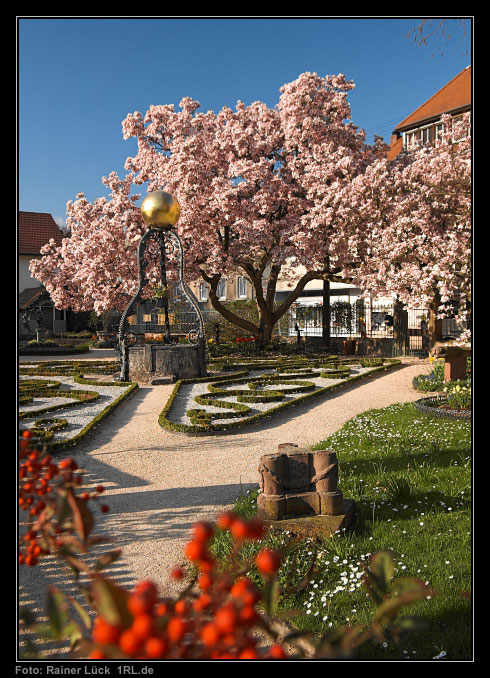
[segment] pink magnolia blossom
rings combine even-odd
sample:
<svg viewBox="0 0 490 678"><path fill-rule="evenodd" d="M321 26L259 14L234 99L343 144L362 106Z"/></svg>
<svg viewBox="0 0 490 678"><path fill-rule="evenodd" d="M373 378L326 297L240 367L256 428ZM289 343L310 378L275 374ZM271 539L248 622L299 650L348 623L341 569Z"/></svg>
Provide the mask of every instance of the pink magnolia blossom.
<svg viewBox="0 0 490 678"><path fill-rule="evenodd" d="M451 300L459 301L458 319L464 322L468 319L466 306L471 300L471 143L468 115L459 123L452 122L449 116L444 116L445 132L434 148L422 146L411 153L399 155L392 163L383 158L372 164L345 187L338 197L344 217L351 225L350 247L356 252L357 260L343 272L356 278L358 285L373 296L397 295L407 306L429 306L440 319L451 313ZM463 340L468 341L469 332L464 332Z"/></svg>
<svg viewBox="0 0 490 678"><path fill-rule="evenodd" d="M111 189L110 199L101 198L89 203L81 194L66 206L71 234L58 248L53 242L44 247L42 260L31 262L31 273L45 285L58 308L91 309L125 308L138 283L136 247L145 227L130 188L145 186L148 191L163 189L175 195L182 209L177 229L184 246L187 280L208 282L211 303L222 315L266 343L273 328L311 279L349 279L373 293L397 293L404 302L433 298L435 289L440 297L439 312L457 289L462 300L468 298L469 262L468 258L470 201L467 157L463 141L457 153L448 131L439 148L399 157L393 164L383 159L384 144L366 145L364 133L351 123L347 96L354 86L342 75L321 77L313 73L305 73L282 87L278 105L272 109L258 101L247 106L239 101L235 107L201 113L199 103L185 97L176 111L173 105L150 106L146 113L130 113L122 123L123 137L137 140L137 153L126 161L127 176L122 180L114 172L102 182ZM234 314L219 301L216 291L220 277L236 273L246 276L254 288L259 318L257 325ZM288 298L275 309L275 290L279 275L295 280ZM146 294L159 279L158 256L150 251ZM295 278L298 265L308 272Z"/></svg>

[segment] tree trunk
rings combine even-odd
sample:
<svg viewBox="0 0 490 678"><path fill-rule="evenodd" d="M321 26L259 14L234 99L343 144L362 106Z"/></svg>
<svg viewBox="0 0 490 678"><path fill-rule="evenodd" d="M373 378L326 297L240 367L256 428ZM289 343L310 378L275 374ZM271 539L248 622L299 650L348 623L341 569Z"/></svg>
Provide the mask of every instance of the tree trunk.
<svg viewBox="0 0 490 678"><path fill-rule="evenodd" d="M322 331L323 345L325 349L330 350L330 341L331 337L330 332L330 281L324 279L323 284L323 296L322 319Z"/></svg>
<svg viewBox="0 0 490 678"><path fill-rule="evenodd" d="M274 326L272 323L271 315L266 313L261 316L259 323L258 340L257 342L259 347L262 348L271 342Z"/></svg>
<svg viewBox="0 0 490 678"><path fill-rule="evenodd" d="M442 319L437 318L438 307L440 306L441 302L440 295L437 290L434 295L434 299L429 308L429 321L428 325L429 337L429 351L435 346L436 342L442 340Z"/></svg>
<svg viewBox="0 0 490 678"><path fill-rule="evenodd" d="M256 301L258 313L258 325L239 317L220 302L217 296L217 287L221 274L210 276L201 271L202 277L210 285L209 298L213 307L228 321L258 337L258 345L261 349L271 341L274 328L278 321L289 309L299 296L308 282L315 279L322 279L326 272L322 271L308 272L297 282L296 286L278 308L274 309L275 291L277 280L280 270L280 266L273 266L265 295L262 286L262 270L253 270L242 265L243 269L253 284L256 296ZM329 332L329 321L327 324Z"/></svg>

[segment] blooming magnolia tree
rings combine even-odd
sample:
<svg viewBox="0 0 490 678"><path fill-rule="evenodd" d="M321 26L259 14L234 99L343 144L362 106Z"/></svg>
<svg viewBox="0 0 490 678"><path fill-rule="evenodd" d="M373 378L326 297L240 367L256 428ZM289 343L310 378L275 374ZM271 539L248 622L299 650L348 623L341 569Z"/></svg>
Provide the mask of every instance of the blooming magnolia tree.
<svg viewBox="0 0 490 678"><path fill-rule="evenodd" d="M395 294L408 305L430 305L433 318L448 313L448 301L458 298L463 319L470 288L470 258L471 162L467 120L459 127L445 118L446 132L435 148L422 148L388 162L379 141L372 148L365 143L364 133L351 124L347 93L355 86L342 75L321 77L306 72L282 88L278 105L273 109L260 102L201 113L198 102L184 97L177 112L173 105L151 106L144 116L136 111L123 121L123 137L137 140L137 153L126 162L127 176L121 180L115 172L102 181L111 189L111 196L89 203L82 194L66 206L71 234L58 248L52 240L42 249L42 260L31 262L31 273L44 284L58 308L101 311L111 308L124 309L137 288L137 245L145 227L136 204L139 195L130 195L132 186L167 190L176 196L182 209L177 228L184 246L187 274L191 280L208 283L210 303L228 320L258 338L259 344L268 343L275 325L311 280L350 280L373 296ZM246 276L253 287L258 311L258 323L242 318L218 299L219 278L236 273ZM159 280L158 253L149 249L147 297ZM278 277L291 279L291 291L278 307L274 300Z"/></svg>
<svg viewBox="0 0 490 678"><path fill-rule="evenodd" d="M212 305L227 319L267 343L277 322L312 279L336 280L353 255L343 221L336 219L335 194L374 160L378 149L366 146L363 132L351 124L347 93L355 86L342 75L321 77L305 72L296 80L282 87L278 107L270 108L258 101L248 106L238 102L235 112L225 106L218 114L198 112L199 103L186 97L177 112L173 105L151 106L144 116L137 112L123 120L124 137L137 139L138 153L127 161L128 176L122 181L114 174L104 181L112 190L111 200L99 199L90 205L81 194L76 202L68 204L68 222L72 234L58 249L53 242L44 247L42 260L31 264L31 273L43 282L58 307L71 307L75 310L122 308L136 288L136 244L144 226L129 192L131 181L138 185L147 184L148 190L165 189L176 196L182 209L177 227L184 246L187 273L193 281L206 281ZM259 318L257 325L238 316L220 302L217 293L219 280L234 271L246 276L254 289ZM294 280L289 296L277 309L273 303L278 276L294 278L294 269L301 265L307 272Z"/></svg>
<svg viewBox="0 0 490 678"><path fill-rule="evenodd" d="M339 213L351 227L350 242L358 255L354 267L345 266L345 274L355 276L358 285L374 296L397 295L409 308L418 305L430 308L432 319L432 341L438 338L435 320L453 313L452 301L459 301L457 319L467 321L467 302L471 302L471 140L468 115L459 123L452 122L449 116L444 116L445 131L434 147L420 147L410 153L398 155L393 162L380 158L346 186L338 195ZM460 338L463 343L468 341L470 332L466 330Z"/></svg>
<svg viewBox="0 0 490 678"><path fill-rule="evenodd" d="M127 305L129 297L136 291L138 276L136 256L136 244L144 231L144 225L138 208L135 203L139 196L129 196L133 184L131 174L121 181L116 172L101 181L111 190L110 199L100 198L90 204L81 192L75 201L69 201L67 205L67 224L71 236L63 239L59 247L52 238L41 250L42 259L30 261L31 274L44 284L57 308L70 308L75 311L94 310L98 313L113 308L123 309Z"/></svg>
<svg viewBox="0 0 490 678"><path fill-rule="evenodd" d="M247 106L239 101L235 111L225 107L218 113L198 113L199 103L188 98L181 100L178 113L173 106L151 106L144 117L139 113L130 114L123 123L124 136L138 139L138 154L128 160L126 167L136 174L136 184L148 182L149 190L164 188L177 196L182 208L178 228L184 243L187 269L195 280L201 279L209 285L211 304L228 320L258 336L260 344L268 341L277 322L301 293L308 281L315 279L337 279L352 253L345 236L344 223L336 220L332 199L341 187L359 173L376 157L375 150L366 146L363 134L351 123L347 93L355 86L342 75L322 77L305 72L297 80L282 87L278 107L271 109L259 101ZM236 271L247 277L254 289L259 318L258 325L240 317L220 302L217 291L220 278ZM295 278L289 295L278 308L273 307L278 276L293 278L295 269L300 265L307 269L304 275Z"/></svg>

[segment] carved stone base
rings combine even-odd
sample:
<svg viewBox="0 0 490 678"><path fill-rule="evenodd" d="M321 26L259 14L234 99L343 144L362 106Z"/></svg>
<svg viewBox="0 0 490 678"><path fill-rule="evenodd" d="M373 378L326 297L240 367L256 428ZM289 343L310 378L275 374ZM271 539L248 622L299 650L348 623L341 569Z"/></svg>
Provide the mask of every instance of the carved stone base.
<svg viewBox="0 0 490 678"><path fill-rule="evenodd" d="M258 517L263 520L284 520L290 518L319 515L341 515L343 512L343 496L341 490L337 490L329 492L308 492L286 493L282 495L271 495L259 494L257 499Z"/></svg>
<svg viewBox="0 0 490 678"><path fill-rule="evenodd" d="M169 345L162 345L148 344L141 346L133 346L128 348L129 362L129 379L138 382L155 384L155 380L160 380L160 383L171 383L178 379L193 378L205 376L205 364L203 368L200 352L198 345L173 344Z"/></svg>
<svg viewBox="0 0 490 678"><path fill-rule="evenodd" d="M346 528L354 522L356 513L355 501L348 499L343 499L342 513L338 515L316 515L293 518L288 518L281 520L264 520L265 524L270 528L275 530L288 531L293 537L302 538L310 538L316 540L329 538L339 530Z"/></svg>

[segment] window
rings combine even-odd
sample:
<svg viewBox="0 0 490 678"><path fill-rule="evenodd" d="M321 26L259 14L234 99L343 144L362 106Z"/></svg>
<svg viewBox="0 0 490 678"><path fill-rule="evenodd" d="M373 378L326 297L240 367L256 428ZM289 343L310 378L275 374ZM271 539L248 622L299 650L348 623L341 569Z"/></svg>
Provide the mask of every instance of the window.
<svg viewBox="0 0 490 678"><path fill-rule="evenodd" d="M206 283L201 283L199 286L199 300L204 302L209 300L208 299L208 288Z"/></svg>
<svg viewBox="0 0 490 678"><path fill-rule="evenodd" d="M439 123L435 125L435 139L438 140L442 139L442 136L444 132L444 125L443 123Z"/></svg>
<svg viewBox="0 0 490 678"><path fill-rule="evenodd" d="M247 296L247 282L246 278L240 276L240 277L237 278L237 294L238 298L246 298Z"/></svg>
<svg viewBox="0 0 490 678"><path fill-rule="evenodd" d="M218 299L222 300L226 299L226 279L222 278L221 278L218 284L217 289L217 295Z"/></svg>
<svg viewBox="0 0 490 678"><path fill-rule="evenodd" d="M409 148L414 146L420 139L420 130L415 130L417 131L409 132L405 133L405 148Z"/></svg>
<svg viewBox="0 0 490 678"><path fill-rule="evenodd" d="M430 126L426 127L421 130L421 140L423 144L428 144L432 142L433 134L433 128L434 127Z"/></svg>
<svg viewBox="0 0 490 678"><path fill-rule="evenodd" d="M53 319L57 320L62 321L66 319L65 316L65 310L61 309L56 309L55 307L55 318Z"/></svg>

